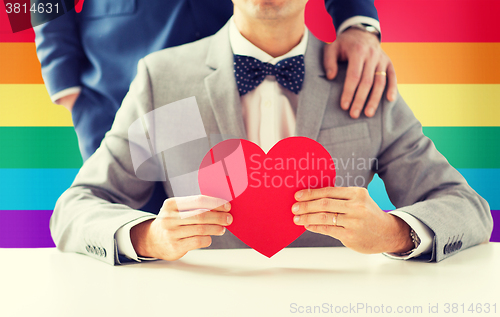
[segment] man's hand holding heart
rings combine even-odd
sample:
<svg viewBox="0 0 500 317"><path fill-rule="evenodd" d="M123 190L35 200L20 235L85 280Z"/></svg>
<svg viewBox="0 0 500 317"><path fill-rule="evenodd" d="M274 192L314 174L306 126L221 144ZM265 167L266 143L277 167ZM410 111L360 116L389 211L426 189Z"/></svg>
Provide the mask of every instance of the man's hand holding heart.
<svg viewBox="0 0 500 317"><path fill-rule="evenodd" d="M211 236L220 236L224 234L226 226L230 225L233 218L229 213L232 204L222 199L201 195L170 198L165 201L157 217L153 220L148 220L131 228L130 235L132 244L138 256L162 259L169 261L173 261L182 257L189 251L210 246L212 241Z"/></svg>
<svg viewBox="0 0 500 317"><path fill-rule="evenodd" d="M410 227L401 219L383 211L372 199L365 188L355 187L327 187L323 188L297 191L294 198L298 201L292 206L292 211L295 215L294 222L298 225L304 226L309 231L330 236L340 240L345 246L362 253L402 253L410 250L415 246L410 237Z"/></svg>

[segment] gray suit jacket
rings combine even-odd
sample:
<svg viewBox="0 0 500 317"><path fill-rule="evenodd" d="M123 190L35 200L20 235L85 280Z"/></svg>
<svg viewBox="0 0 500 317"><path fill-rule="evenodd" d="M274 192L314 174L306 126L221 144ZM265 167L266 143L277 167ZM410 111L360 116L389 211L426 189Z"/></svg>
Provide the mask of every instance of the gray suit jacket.
<svg viewBox="0 0 500 317"><path fill-rule="evenodd" d="M323 43L310 34L305 59L306 71L296 116L296 135L317 140L328 150L336 162L338 179L337 186L357 185L366 187L376 171L382 178L391 201L397 208L414 216L428 226L435 234L431 256L424 260L439 261L462 249L488 241L492 230L492 218L487 202L471 189L465 180L436 149L431 141L423 135L421 125L400 96L392 103L384 99L374 117L354 120L338 106L345 76L345 65L340 68L339 74L333 82L325 78L322 63ZM151 218L155 216L136 209L146 203L153 191L153 183L139 179L135 174L132 164L127 131L131 124L144 114L170 103L192 96L196 97L207 135L218 134L246 138L239 97L233 73L233 58L226 26L213 36L190 44L155 52L139 62L137 75L117 115L114 123L98 150L83 166L71 187L58 200L50 224L52 235L57 246L61 250L86 254L111 264L120 264L114 237L117 230L125 224L139 218ZM339 246L339 241L327 236L306 232L290 246ZM227 230L225 236L213 238L212 248L246 247ZM173 196L170 184L167 180L164 184L169 197Z"/></svg>

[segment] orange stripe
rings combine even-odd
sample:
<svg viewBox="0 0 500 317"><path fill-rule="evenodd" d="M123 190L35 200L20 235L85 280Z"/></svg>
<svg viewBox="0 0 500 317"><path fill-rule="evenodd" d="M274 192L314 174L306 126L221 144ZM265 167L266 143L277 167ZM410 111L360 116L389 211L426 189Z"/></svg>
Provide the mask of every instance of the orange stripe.
<svg viewBox="0 0 500 317"><path fill-rule="evenodd" d="M0 84L38 84L43 83L40 64L36 55L36 48L34 43L0 43Z"/></svg>
<svg viewBox="0 0 500 317"><path fill-rule="evenodd" d="M407 84L500 84L500 43L383 43L382 47L392 60L396 70L398 83Z"/></svg>
<svg viewBox="0 0 500 317"><path fill-rule="evenodd" d="M399 83L404 84L500 84L500 43L383 43L382 47L392 60L395 66ZM0 43L0 84L36 84L43 83L40 71L40 64L36 56L35 43Z"/></svg>

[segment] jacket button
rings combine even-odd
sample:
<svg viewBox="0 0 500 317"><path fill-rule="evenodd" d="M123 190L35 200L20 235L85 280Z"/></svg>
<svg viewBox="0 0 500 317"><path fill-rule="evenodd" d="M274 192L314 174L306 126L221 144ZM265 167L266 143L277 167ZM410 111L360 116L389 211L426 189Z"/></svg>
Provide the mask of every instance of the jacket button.
<svg viewBox="0 0 500 317"><path fill-rule="evenodd" d="M450 252L455 252L456 250L457 242L453 242L455 243L452 243Z"/></svg>

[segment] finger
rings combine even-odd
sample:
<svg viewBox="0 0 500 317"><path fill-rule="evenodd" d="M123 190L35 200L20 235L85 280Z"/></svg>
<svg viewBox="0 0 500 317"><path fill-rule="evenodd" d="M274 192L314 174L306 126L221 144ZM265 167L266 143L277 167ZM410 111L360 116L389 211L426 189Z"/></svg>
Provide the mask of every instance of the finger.
<svg viewBox="0 0 500 317"><path fill-rule="evenodd" d="M161 209L180 211L207 210L227 211L226 212L230 210L231 206L229 202L223 199L202 195L197 195L193 196L177 197L166 199Z"/></svg>
<svg viewBox="0 0 500 317"><path fill-rule="evenodd" d="M189 225L208 224L226 226L232 223L233 219L232 215L230 213L217 211L210 211L199 214L194 216L185 218L179 217L175 220L175 224L179 226Z"/></svg>
<svg viewBox="0 0 500 317"><path fill-rule="evenodd" d="M361 187L322 187L324 188L312 189L306 189L295 192L295 199L298 201L305 201L314 200L322 198L327 198L342 199L347 200L355 198L360 193L358 192L366 191L366 189Z"/></svg>
<svg viewBox="0 0 500 317"><path fill-rule="evenodd" d="M338 70L338 65L339 51L337 42L335 42L325 45L324 50L324 67L326 71L326 73L327 79L331 80L335 78L337 74Z"/></svg>
<svg viewBox="0 0 500 317"><path fill-rule="evenodd" d="M340 213L321 212L319 213L315 213L300 215L295 216L293 220L294 220L295 224L307 226L312 225L325 225L343 227L347 226L347 218L344 214Z"/></svg>
<svg viewBox="0 0 500 317"><path fill-rule="evenodd" d="M177 247L179 251L179 253L187 252L193 250L207 247L211 245L212 241L211 237L209 236L192 236L194 237L190 237L182 239L181 238L178 242L178 246Z"/></svg>
<svg viewBox="0 0 500 317"><path fill-rule="evenodd" d="M393 65L391 61L387 68L387 75L388 85L387 94L387 98L389 101L393 101L396 99L397 95L397 79L395 70Z"/></svg>
<svg viewBox="0 0 500 317"><path fill-rule="evenodd" d="M361 79L363 69L364 65L364 59L359 55L354 55L356 56L349 58L345 82L341 99L341 108L344 110L348 110L353 98L355 92Z"/></svg>
<svg viewBox="0 0 500 317"><path fill-rule="evenodd" d="M346 229L342 227L338 227L325 225L310 225L305 227L305 229L309 231L326 235L330 236L337 239L341 241L343 240L346 234Z"/></svg>
<svg viewBox="0 0 500 317"><path fill-rule="evenodd" d="M349 213L350 211L346 204L349 200L342 200L330 198L319 198L319 199L300 202L295 203L292 207L292 213L296 215L301 215L314 213L327 212L332 212Z"/></svg>
<svg viewBox="0 0 500 317"><path fill-rule="evenodd" d="M224 234L226 230L224 226L216 225L197 225L184 225L179 227L171 233L174 239L183 239L188 237L197 236L206 236L206 235L210 236L214 235L215 236L220 236Z"/></svg>
<svg viewBox="0 0 500 317"><path fill-rule="evenodd" d="M378 60L377 62L373 57L368 60L365 63L361 80L357 88L355 97L353 102L351 106L350 115L353 118L358 118L366 102L369 93L372 88L373 83L374 79L374 75Z"/></svg>
<svg viewBox="0 0 500 317"><path fill-rule="evenodd" d="M385 72L387 67L382 67L378 66L375 76L374 83L371 91L369 100L365 108L365 115L368 117L372 117L375 113L381 100L386 84L387 80L386 75L376 74L380 72Z"/></svg>

